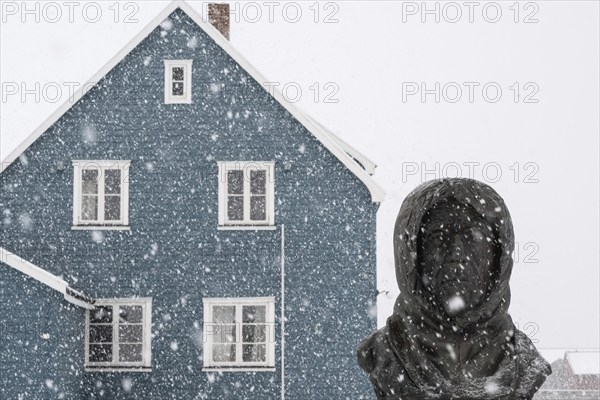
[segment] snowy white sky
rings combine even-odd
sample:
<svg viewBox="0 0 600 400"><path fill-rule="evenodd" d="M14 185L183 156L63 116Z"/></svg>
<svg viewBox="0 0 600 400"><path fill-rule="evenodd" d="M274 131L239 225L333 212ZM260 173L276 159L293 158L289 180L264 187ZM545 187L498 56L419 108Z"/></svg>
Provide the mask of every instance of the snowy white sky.
<svg viewBox="0 0 600 400"><path fill-rule="evenodd" d="M512 213L520 255L513 272L511 315L520 328L535 338L540 348L600 348L599 208L599 2L548 1L520 3L518 17L513 2L478 2L469 21L469 8L458 1L459 9L439 2L439 24L434 15L422 14L421 2L364 1L312 2L274 2L271 23L267 3L235 2L230 41L271 81L289 86L289 97L295 97L294 86L302 89L299 106L377 163L376 179L388 193L380 209L378 221L378 287L391 293L379 296L380 325L390 313L397 291L393 264L392 233L394 221L403 198L422 181L442 176L470 176L490 184L504 197ZM119 2L116 22L114 1L98 1L101 13L95 23L95 6L76 1L71 18L66 2L57 1L58 8L44 8L44 2L26 2L33 14L23 14L23 2L2 1L0 80L3 84L0 119L0 155L3 159L68 97L66 82L85 82L165 7L168 1ZM24 83L31 90L38 81L42 98L6 94L7 85ZM440 102L436 104L434 95L407 94L413 88L434 89L439 81ZM57 84L62 88L63 101L53 101ZM138 22L123 22L130 13ZM455 102L457 85L463 96ZM191 2L201 12L204 3ZM517 86L521 95L516 103L514 97ZM473 99L469 100L469 84L473 89ZM502 12L497 20L495 3ZM324 101L329 93L336 102ZM459 10L462 18L452 24ZM321 89L315 102L315 87Z"/></svg>

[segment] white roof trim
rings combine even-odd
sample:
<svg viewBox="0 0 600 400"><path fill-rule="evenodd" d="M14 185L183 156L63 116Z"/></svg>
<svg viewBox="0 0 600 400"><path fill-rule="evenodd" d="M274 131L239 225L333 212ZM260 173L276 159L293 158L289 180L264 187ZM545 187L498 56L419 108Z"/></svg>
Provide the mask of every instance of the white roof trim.
<svg viewBox="0 0 600 400"><path fill-rule="evenodd" d="M369 175L373 175L377 166L376 164L360 152L331 131L318 121L312 117L306 115L306 117L315 123L321 130L323 134L329 136L334 142L340 146L345 153L362 166Z"/></svg>
<svg viewBox="0 0 600 400"><path fill-rule="evenodd" d="M581 352L566 352L565 357L574 375L600 375L600 351L583 351Z"/></svg>
<svg viewBox="0 0 600 400"><path fill-rule="evenodd" d="M88 309L94 309L93 301L81 293L73 289L62 279L12 253L0 247L0 261L38 281L63 294L65 299L69 302L78 306Z"/></svg>
<svg viewBox="0 0 600 400"><path fill-rule="evenodd" d="M201 15L184 1L176 0L171 3L106 64L85 84L78 89L72 98L68 99L12 152L0 163L0 174L13 162L36 140L61 117L99 81L121 61L167 17L179 8L183 11L207 33L215 42L259 83L267 81L232 45L220 32L209 23L204 21ZM320 128L318 124L306 116L293 104L285 100L280 91L275 88L272 93L275 99L289 112L351 171L366 185L371 194L372 202L383 202L386 193L369 175L369 168L366 164L364 170L344 149L341 139L336 140L332 134L328 134ZM351 154L360 154L346 144Z"/></svg>

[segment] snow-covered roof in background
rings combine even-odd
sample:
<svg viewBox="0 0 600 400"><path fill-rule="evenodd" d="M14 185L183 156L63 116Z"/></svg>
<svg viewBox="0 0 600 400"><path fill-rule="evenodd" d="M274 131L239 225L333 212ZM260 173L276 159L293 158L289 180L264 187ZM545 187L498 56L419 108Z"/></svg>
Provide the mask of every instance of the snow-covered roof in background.
<svg viewBox="0 0 600 400"><path fill-rule="evenodd" d="M574 375L600 375L600 351L586 351L584 352L566 352L565 357Z"/></svg>
<svg viewBox="0 0 600 400"><path fill-rule="evenodd" d="M65 299L69 302L83 308L89 309L93 309L94 301L80 292L69 287L68 283L62 279L10 252L0 247L0 261L38 281L63 294Z"/></svg>
<svg viewBox="0 0 600 400"><path fill-rule="evenodd" d="M220 32L183 0L176 0L171 3L143 29L120 51L85 84L69 99L64 103L13 151L0 164L0 174L13 162L36 140L61 117L98 82L120 62L165 19L179 8L184 12L208 34L212 39L248 73L258 82L268 82L233 46ZM285 100L281 92L275 88L272 92L274 98L289 112L353 173L365 184L369 191L373 202L382 202L385 197L385 192L371 177L376 165L363 155L299 110L295 105Z"/></svg>

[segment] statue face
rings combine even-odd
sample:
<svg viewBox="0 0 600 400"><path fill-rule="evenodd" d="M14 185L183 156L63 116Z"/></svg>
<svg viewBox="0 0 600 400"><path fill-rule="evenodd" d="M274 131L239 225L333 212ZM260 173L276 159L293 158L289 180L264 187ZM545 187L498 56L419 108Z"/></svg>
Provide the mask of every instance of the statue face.
<svg viewBox="0 0 600 400"><path fill-rule="evenodd" d="M419 242L420 277L427 290L431 293L436 304L444 309L449 316L458 315L477 306L485 297L493 279L496 251L495 235L491 225L484 220L473 208L463 205L452 199L438 204L427 212L422 221Z"/></svg>

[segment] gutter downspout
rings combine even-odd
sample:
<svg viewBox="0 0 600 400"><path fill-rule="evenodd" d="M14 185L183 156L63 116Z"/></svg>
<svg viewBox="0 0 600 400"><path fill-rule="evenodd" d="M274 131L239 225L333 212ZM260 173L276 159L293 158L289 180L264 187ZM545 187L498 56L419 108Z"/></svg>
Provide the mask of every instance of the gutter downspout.
<svg viewBox="0 0 600 400"><path fill-rule="evenodd" d="M283 223L281 226L281 296L281 324L281 367L281 400L285 400L285 226Z"/></svg>

